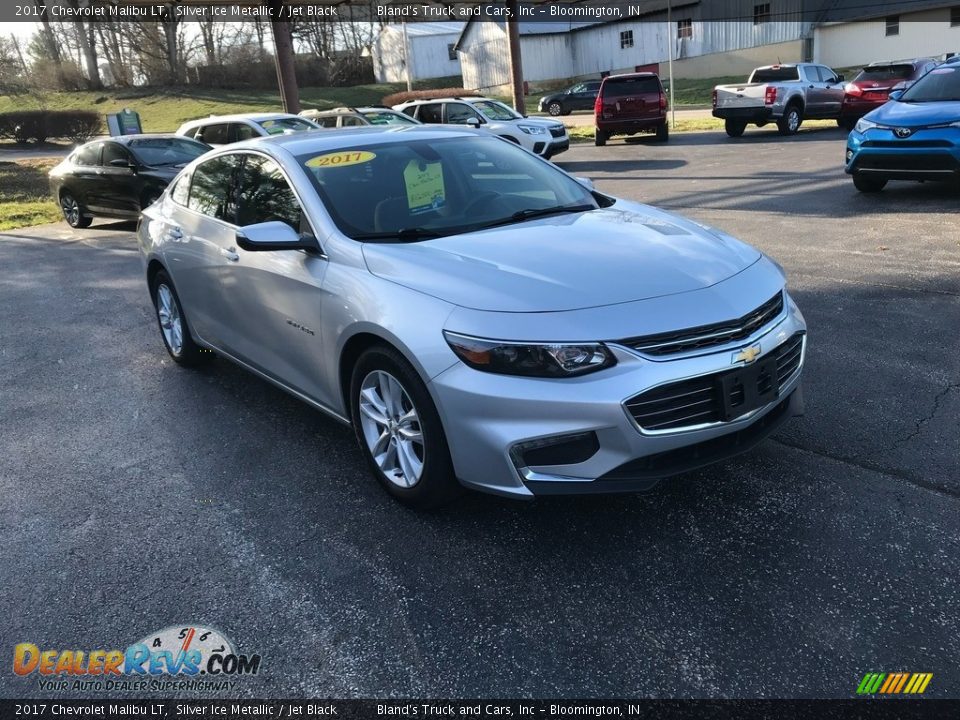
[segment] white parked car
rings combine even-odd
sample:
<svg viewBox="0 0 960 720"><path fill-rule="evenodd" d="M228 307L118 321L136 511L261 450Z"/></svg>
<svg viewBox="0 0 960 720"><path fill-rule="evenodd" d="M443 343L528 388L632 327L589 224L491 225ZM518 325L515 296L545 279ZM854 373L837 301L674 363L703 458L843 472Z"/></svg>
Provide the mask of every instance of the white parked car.
<svg viewBox="0 0 960 720"><path fill-rule="evenodd" d="M180 126L176 134L192 138L214 147L257 138L321 129L320 125L307 118L285 113L250 113L218 116L212 115L206 118L189 121Z"/></svg>
<svg viewBox="0 0 960 720"><path fill-rule="evenodd" d="M454 97L412 101L396 105L394 109L402 112L425 124L454 124L482 128L494 134L514 142L547 159L567 150L569 146L569 139L565 126L558 121L542 118L531 118L525 117L501 102L481 97Z"/></svg>

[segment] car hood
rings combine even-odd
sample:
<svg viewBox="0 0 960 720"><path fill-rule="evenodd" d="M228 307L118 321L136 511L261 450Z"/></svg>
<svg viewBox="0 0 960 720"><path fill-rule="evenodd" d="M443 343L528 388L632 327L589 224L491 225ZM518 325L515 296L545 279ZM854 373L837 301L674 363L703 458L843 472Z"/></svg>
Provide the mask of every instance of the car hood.
<svg viewBox="0 0 960 720"><path fill-rule="evenodd" d="M614 207L573 215L560 215L507 226L411 244L364 244L363 253L370 273L465 308L504 312L553 312L603 306L704 289L743 271L762 256L758 251L733 238L647 206L619 201Z"/></svg>
<svg viewBox="0 0 960 720"><path fill-rule="evenodd" d="M866 116L868 120L884 125L914 127L942 124L953 122L960 120L960 101L945 101L918 103L891 101L870 113Z"/></svg>
<svg viewBox="0 0 960 720"><path fill-rule="evenodd" d="M506 122L519 124L520 123L527 125L549 127L563 127L563 123L557 121L544 118L534 117L525 117L507 121L499 121L502 122Z"/></svg>

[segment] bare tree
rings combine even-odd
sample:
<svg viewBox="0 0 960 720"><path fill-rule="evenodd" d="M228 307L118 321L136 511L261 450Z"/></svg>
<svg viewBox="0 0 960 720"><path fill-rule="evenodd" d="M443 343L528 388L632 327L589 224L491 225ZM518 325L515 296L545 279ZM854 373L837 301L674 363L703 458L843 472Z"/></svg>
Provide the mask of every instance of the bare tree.
<svg viewBox="0 0 960 720"><path fill-rule="evenodd" d="M46 12L41 12L42 4L42 0L34 0L34 4L40 14L41 33L48 54L50 59L54 65L60 87L65 89L66 85L61 55L48 18Z"/></svg>
<svg viewBox="0 0 960 720"><path fill-rule="evenodd" d="M76 19L72 23L79 48L82 53L85 65L89 88L97 90L102 89L103 85L100 75L95 38L94 23ZM77 11L81 5L80 0L67 0L68 4ZM84 0L83 7L89 6L89 0Z"/></svg>

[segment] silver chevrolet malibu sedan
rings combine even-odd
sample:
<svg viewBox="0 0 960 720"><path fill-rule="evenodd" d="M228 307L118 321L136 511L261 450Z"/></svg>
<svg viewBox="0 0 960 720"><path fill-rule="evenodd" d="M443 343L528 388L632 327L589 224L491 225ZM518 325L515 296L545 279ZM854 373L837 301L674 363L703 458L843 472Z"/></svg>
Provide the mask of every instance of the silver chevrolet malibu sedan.
<svg viewBox="0 0 960 720"><path fill-rule="evenodd" d="M543 494L646 490L665 478L746 451L803 409L800 381L806 346L804 318L787 292L782 268L760 252L722 232L645 205L609 196L501 138L448 128L413 127L308 133L238 143L204 155L184 169L156 203L144 211L138 234L146 278L165 346L176 363L193 367L216 354L229 359L350 426L375 477L392 496L413 507L434 507L452 498L461 486L524 499Z"/></svg>

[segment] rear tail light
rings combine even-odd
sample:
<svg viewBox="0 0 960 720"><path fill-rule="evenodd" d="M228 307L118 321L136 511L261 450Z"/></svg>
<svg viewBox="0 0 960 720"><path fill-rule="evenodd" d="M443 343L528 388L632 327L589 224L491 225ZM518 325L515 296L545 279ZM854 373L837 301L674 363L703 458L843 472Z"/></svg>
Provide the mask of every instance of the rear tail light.
<svg viewBox="0 0 960 720"><path fill-rule="evenodd" d="M661 113L666 112L667 108L667 98L665 94L661 91L659 98L659 105Z"/></svg>
<svg viewBox="0 0 960 720"><path fill-rule="evenodd" d="M718 97L716 89L715 88L712 92L712 105L715 109L717 107Z"/></svg>
<svg viewBox="0 0 960 720"><path fill-rule="evenodd" d="M778 88L773 86L768 86L765 90L765 104L770 105L775 104L777 98Z"/></svg>
<svg viewBox="0 0 960 720"><path fill-rule="evenodd" d="M602 99L602 95L598 94L598 95L595 101L594 110L595 116L599 118L602 113L603 103Z"/></svg>
<svg viewBox="0 0 960 720"><path fill-rule="evenodd" d="M852 83L848 83L844 88L844 93L854 96L859 96L863 94L863 90L858 86Z"/></svg>

